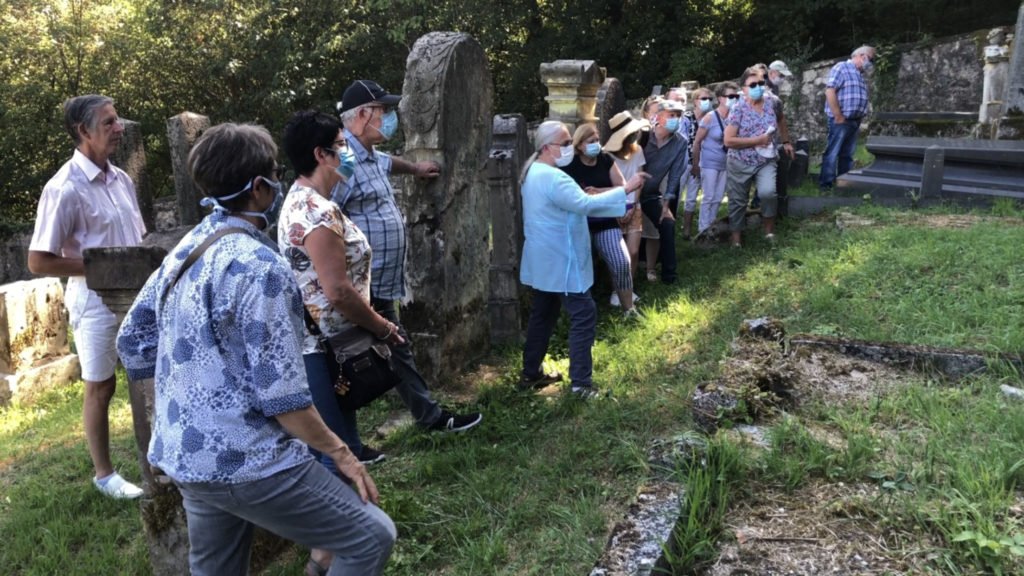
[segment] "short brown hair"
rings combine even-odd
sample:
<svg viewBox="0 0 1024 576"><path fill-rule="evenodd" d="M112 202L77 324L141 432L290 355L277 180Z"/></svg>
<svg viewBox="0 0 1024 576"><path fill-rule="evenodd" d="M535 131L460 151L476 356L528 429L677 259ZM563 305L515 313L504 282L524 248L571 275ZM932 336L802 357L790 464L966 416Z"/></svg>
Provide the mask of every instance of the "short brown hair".
<svg viewBox="0 0 1024 576"><path fill-rule="evenodd" d="M215 197L228 196L241 190L253 179L258 176L270 177L276 166L277 147L266 128L252 124L223 123L209 129L200 136L189 154L188 167L193 180L205 195Z"/></svg>

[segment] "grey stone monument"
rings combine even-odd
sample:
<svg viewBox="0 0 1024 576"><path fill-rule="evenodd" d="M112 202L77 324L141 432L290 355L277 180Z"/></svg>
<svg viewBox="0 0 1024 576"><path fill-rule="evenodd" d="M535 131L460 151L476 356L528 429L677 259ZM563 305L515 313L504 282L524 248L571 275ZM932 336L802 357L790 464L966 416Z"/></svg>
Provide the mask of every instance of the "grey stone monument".
<svg viewBox="0 0 1024 576"><path fill-rule="evenodd" d="M133 181L142 218L148 231L155 231L153 191L146 169L146 159L141 124L135 121L122 119L124 126L124 132L121 140L112 158L113 164L124 170Z"/></svg>
<svg viewBox="0 0 1024 576"><path fill-rule="evenodd" d="M403 315L403 323L415 340L417 367L429 381L449 377L488 348L487 308L490 259L489 238L490 214L486 170L491 135L493 86L484 51L472 37L465 33L433 32L418 38L408 58L400 111L406 140L404 157L411 162L435 160L442 168L439 178L424 180L406 177L402 185L409 242L407 280L413 296Z"/></svg>
<svg viewBox="0 0 1024 576"><path fill-rule="evenodd" d="M979 123L987 124L999 119L1002 115L1003 101L1005 95L1007 78L1009 67L1009 49L1006 43L1007 30L1001 28L995 28L990 31L987 38L989 43L985 48L984 65L983 95L979 113Z"/></svg>
<svg viewBox="0 0 1024 576"><path fill-rule="evenodd" d="M557 120L568 124L571 133L579 123L596 121L595 111L597 100L597 93L606 78L606 71L592 60L557 60L552 63L541 63L540 68L541 79L549 91L545 99L548 103L548 113L547 120Z"/></svg>
<svg viewBox="0 0 1024 576"><path fill-rule="evenodd" d="M167 132L170 150L175 190L178 201L178 207L179 225L196 225L202 218L199 204L202 194L192 180L187 167L187 161L188 155L194 143L204 131L210 127L210 121L208 117L188 112L184 112L167 120Z"/></svg>
<svg viewBox="0 0 1024 576"><path fill-rule="evenodd" d="M1004 114L1008 116L1024 116L1024 2L1019 9L1010 58L1010 65L1006 91Z"/></svg>
<svg viewBox="0 0 1024 576"><path fill-rule="evenodd" d="M495 115L493 122L492 145L487 165L488 182L490 193L491 225L492 246L491 250L489 311L491 340L495 343L516 344L521 339L523 290L519 282L520 251L524 241L519 176L520 169L530 154L525 118L520 114Z"/></svg>
<svg viewBox="0 0 1024 576"><path fill-rule="evenodd" d="M920 191L921 197L938 197L942 196L945 156L944 150L941 146L933 144L927 148L924 153Z"/></svg>
<svg viewBox="0 0 1024 576"><path fill-rule="evenodd" d="M621 82L615 78L607 78L601 86L597 93L596 112L601 142L606 142L610 135L609 122L615 115L627 109L626 97Z"/></svg>

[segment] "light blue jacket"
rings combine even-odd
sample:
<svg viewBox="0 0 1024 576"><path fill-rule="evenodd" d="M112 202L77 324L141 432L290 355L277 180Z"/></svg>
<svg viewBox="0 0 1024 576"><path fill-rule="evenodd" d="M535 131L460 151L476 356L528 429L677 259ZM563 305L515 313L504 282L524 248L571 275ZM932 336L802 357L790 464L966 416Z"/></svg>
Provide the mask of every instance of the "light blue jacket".
<svg viewBox="0 0 1024 576"><path fill-rule="evenodd" d="M522 256L520 279L523 284L542 291L558 293L584 293L593 285L593 269L587 216L620 217L626 213L626 193L621 187L596 195L587 195L572 178L559 169L540 162L534 162L529 169L522 187L522 198L525 240Z"/></svg>

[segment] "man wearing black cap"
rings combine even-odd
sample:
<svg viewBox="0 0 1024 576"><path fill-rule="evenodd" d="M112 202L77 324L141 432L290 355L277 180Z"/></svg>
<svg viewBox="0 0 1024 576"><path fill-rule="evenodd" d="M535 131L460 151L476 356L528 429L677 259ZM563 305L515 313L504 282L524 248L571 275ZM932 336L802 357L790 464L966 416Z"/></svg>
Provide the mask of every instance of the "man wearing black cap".
<svg viewBox="0 0 1024 576"><path fill-rule="evenodd" d="M476 426L483 417L479 414L458 415L443 409L430 395L425 382L415 366L409 337L399 320L398 306L405 293L406 230L404 220L388 177L390 173L411 174L420 178L436 178L441 170L436 162L411 162L374 150L374 146L392 137L398 128L397 106L402 96L390 94L377 83L370 80L357 80L346 88L338 107L348 145L356 160L353 175L333 189L332 198L366 236L372 248L371 279L371 303L378 313L398 326L405 344L392 347L395 366L402 380L396 389L420 426L433 430L462 431Z"/></svg>

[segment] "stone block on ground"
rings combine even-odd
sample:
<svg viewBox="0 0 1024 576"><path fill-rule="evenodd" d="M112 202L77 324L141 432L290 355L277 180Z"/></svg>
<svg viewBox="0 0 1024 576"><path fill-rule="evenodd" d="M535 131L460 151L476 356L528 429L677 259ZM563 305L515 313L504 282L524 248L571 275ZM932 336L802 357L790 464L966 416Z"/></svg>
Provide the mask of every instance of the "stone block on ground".
<svg viewBox="0 0 1024 576"><path fill-rule="evenodd" d="M663 549L668 545L679 516L685 490L683 486L669 482L658 482L641 488L636 500L626 512L626 517L614 526L605 549L595 566L589 576L649 576L661 573L664 568Z"/></svg>
<svg viewBox="0 0 1024 576"><path fill-rule="evenodd" d="M0 372L14 374L35 366L42 360L67 355L69 351L67 336L68 326L63 287L57 278L40 278L32 280L16 282L0 286Z"/></svg>
<svg viewBox="0 0 1024 576"><path fill-rule="evenodd" d="M11 403L22 404L31 403L40 397L44 393L78 381L81 377L81 370L78 356L74 354L68 354L39 361L36 365L14 374L6 373L0 373L0 407Z"/></svg>

